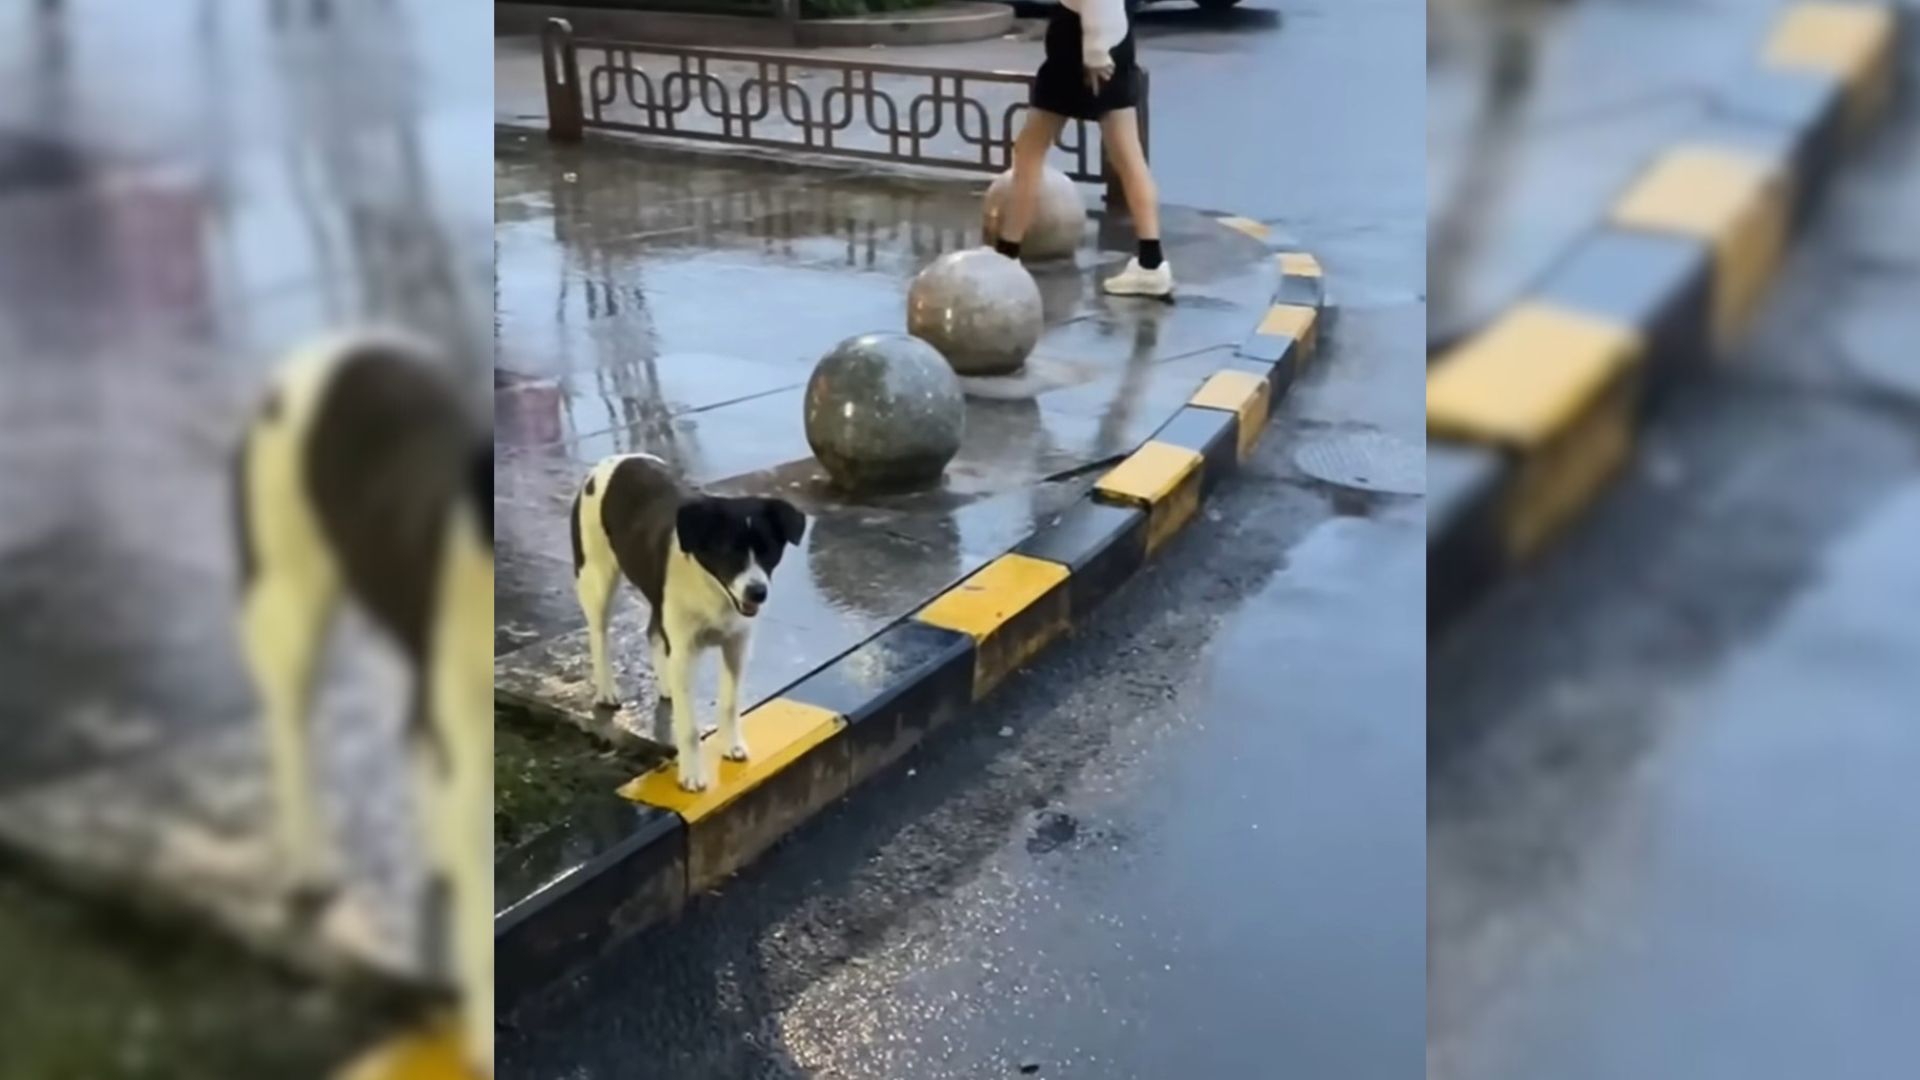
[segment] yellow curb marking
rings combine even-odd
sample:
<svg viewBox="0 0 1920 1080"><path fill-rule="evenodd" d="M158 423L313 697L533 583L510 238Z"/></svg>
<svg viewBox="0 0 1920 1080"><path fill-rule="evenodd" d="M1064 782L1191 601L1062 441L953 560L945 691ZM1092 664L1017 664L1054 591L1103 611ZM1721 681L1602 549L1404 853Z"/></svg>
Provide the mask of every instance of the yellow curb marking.
<svg viewBox="0 0 1920 1080"><path fill-rule="evenodd" d="M430 1029L398 1036L378 1046L351 1062L335 1074L335 1080L479 1080L479 1076L467 1068L457 1031L450 1023L441 1023Z"/></svg>
<svg viewBox="0 0 1920 1080"><path fill-rule="evenodd" d="M777 697L758 706L741 716L742 732L753 756L746 763L727 760L716 740L708 739L702 755L708 763L718 761L717 777L704 792L687 792L678 787L676 765L671 761L623 785L617 792L627 799L675 812L691 826L733 803L845 727L845 720L832 712L812 705Z"/></svg>
<svg viewBox="0 0 1920 1080"><path fill-rule="evenodd" d="M1215 373L1189 400L1189 404L1234 412L1238 417L1238 459L1244 461L1249 457L1269 417L1271 389L1268 379L1249 372L1228 370Z"/></svg>
<svg viewBox="0 0 1920 1080"><path fill-rule="evenodd" d="M1503 533L1509 554L1522 558L1535 551L1597 496L1627 457L1631 444L1631 421L1642 341L1633 329L1538 302L1526 302L1509 311L1486 330L1442 357L1434 366L1426 387L1429 436L1493 445L1517 454L1519 472L1502 509Z"/></svg>
<svg viewBox="0 0 1920 1080"><path fill-rule="evenodd" d="M1296 276L1321 277L1323 273L1321 266L1312 254L1305 252L1283 252L1276 257L1280 270L1283 274Z"/></svg>
<svg viewBox="0 0 1920 1080"><path fill-rule="evenodd" d="M1147 551L1150 555L1182 528L1198 509L1202 454L1190 449L1154 440L1146 443L1102 478L1095 486L1096 495L1112 502L1142 507L1148 511Z"/></svg>
<svg viewBox="0 0 1920 1080"><path fill-rule="evenodd" d="M1863 133L1884 110L1893 93L1897 20L1893 9L1879 5L1819 2L1798 4L1783 13L1768 40L1762 62L1770 68L1813 72L1838 78L1845 87L1846 128L1850 139Z"/></svg>
<svg viewBox="0 0 1920 1080"><path fill-rule="evenodd" d="M1257 240L1266 240L1271 232L1270 226L1253 219L1237 216L1217 218L1219 223L1242 233Z"/></svg>
<svg viewBox="0 0 1920 1080"><path fill-rule="evenodd" d="M1561 433L1637 360L1641 344L1635 331L1601 319L1537 302L1523 302L1486 329L1437 360L1427 380L1428 431L1431 435L1529 449Z"/></svg>
<svg viewBox="0 0 1920 1080"><path fill-rule="evenodd" d="M978 700L1068 628L1067 591L1059 588L1071 574L1064 565L1011 552L990 563L928 604L915 615L916 621L970 635L976 642L973 698ZM1035 616L1010 629L1009 624L1031 611Z"/></svg>
<svg viewBox="0 0 1920 1080"><path fill-rule="evenodd" d="M1681 146L1662 155L1617 202L1611 216L1616 224L1704 239L1714 246L1713 315L1716 343L1723 350L1734 343L1753 316L1780 261L1789 227L1789 179L1777 167L1730 149Z"/></svg>

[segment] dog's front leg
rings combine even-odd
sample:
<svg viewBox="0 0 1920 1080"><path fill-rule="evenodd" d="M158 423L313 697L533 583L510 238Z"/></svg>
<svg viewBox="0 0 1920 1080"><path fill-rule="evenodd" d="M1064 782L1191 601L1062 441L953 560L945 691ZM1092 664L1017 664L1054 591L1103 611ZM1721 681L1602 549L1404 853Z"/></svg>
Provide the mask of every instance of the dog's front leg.
<svg viewBox="0 0 1920 1080"><path fill-rule="evenodd" d="M723 638L721 648L723 661L719 689L720 733L727 746L726 758L741 763L749 758L749 752L740 723L738 700L738 691L749 649L750 637L744 633Z"/></svg>
<svg viewBox="0 0 1920 1080"><path fill-rule="evenodd" d="M666 666L665 681L671 704L672 730L678 761L678 782L682 789L695 792L705 790L708 782L701 758L700 740L692 703L693 662L696 652L689 639L683 637L676 643L670 638Z"/></svg>
<svg viewBox="0 0 1920 1080"><path fill-rule="evenodd" d="M260 695L267 730L280 851L286 866L295 903L305 906L317 903L327 891L329 878L315 783L310 767L308 718L322 643L335 606L335 585L331 575L316 563L303 568L276 571L273 576L255 583L243 602L242 631L245 655Z"/></svg>
<svg viewBox="0 0 1920 1080"><path fill-rule="evenodd" d="M590 653L596 705L618 707L620 703L612 673L607 644L607 625L610 603L617 580L615 567L589 560L579 571L576 580L576 594L588 624Z"/></svg>

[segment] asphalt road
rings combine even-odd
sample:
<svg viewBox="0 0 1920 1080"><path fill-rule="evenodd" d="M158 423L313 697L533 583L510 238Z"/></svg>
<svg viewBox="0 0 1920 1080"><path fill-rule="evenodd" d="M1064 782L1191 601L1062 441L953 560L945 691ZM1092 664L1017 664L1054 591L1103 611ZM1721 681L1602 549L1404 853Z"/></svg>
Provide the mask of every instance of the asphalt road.
<svg viewBox="0 0 1920 1080"><path fill-rule="evenodd" d="M1142 49L1155 70L1155 165L1167 200L1269 219L1322 258L1339 315L1325 351L1283 408L1254 462L1211 503L1205 517L1084 627L966 720L934 736L895 770L825 812L675 924L631 940L505 1022L501 1074L534 1077L1078 1077L1118 1080L1179 1075L1405 1077L1421 1067L1424 1030L1423 768L1424 530L1419 498L1322 484L1294 464L1300 452L1365 452L1373 477L1419 475L1423 406L1422 13L1410 0L1253 6L1219 16L1171 6L1141 16Z"/></svg>
<svg viewBox="0 0 1920 1080"><path fill-rule="evenodd" d="M1895 124L1843 177L1788 267L1752 340L1704 383L1686 389L1651 423L1632 471L1559 551L1497 593L1430 654L1428 818L1431 1070L1433 1079L1888 1077L1912 1072L1912 1018L1920 1013L1920 805L1911 782L1920 767L1913 703L1920 698L1920 564L1912 556L1920 525L1920 317L1913 240L1920 232L1920 112L1909 100Z"/></svg>

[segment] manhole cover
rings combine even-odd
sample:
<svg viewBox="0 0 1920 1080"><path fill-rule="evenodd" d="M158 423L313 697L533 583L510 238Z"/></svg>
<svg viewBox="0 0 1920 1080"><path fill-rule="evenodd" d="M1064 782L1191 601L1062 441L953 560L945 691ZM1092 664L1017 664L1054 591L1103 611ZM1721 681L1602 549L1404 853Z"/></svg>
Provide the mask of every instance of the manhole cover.
<svg viewBox="0 0 1920 1080"><path fill-rule="evenodd" d="M1295 464L1303 471L1319 480L1345 487L1399 494L1421 494L1425 487L1425 448L1379 432L1340 432L1326 435L1305 443L1295 453Z"/></svg>

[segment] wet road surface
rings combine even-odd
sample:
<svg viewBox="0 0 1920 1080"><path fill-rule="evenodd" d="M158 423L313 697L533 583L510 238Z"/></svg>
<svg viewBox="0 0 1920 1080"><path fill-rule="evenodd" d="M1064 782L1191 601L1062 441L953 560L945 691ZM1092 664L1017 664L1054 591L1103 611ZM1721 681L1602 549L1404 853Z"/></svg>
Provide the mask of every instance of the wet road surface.
<svg viewBox="0 0 1920 1080"><path fill-rule="evenodd" d="M1913 718L1920 658L1920 581L1911 552L1920 520L1920 372L1914 361L1920 276L1910 242L1920 221L1920 122L1910 101L1889 129L1840 178L1745 348L1655 416L1629 474L1556 553L1497 592L1430 653L1429 823L1432 1077L1885 1077L1910 1068L1911 1020L1919 1003L1920 804L1909 783L1920 758Z"/></svg>
<svg viewBox="0 0 1920 1080"><path fill-rule="evenodd" d="M503 1071L588 1077L999 1076L1162 1077L1182 1071L1261 1076L1279 1063L1304 1075L1403 1077L1420 1068L1422 1036L1421 742L1424 548L1418 498L1322 484L1295 460L1370 436L1375 474L1417 465L1424 422L1421 202L1420 15L1411 3L1328 8L1255 6L1221 18L1172 7L1141 19L1159 88L1178 70L1182 88L1156 99L1156 163L1166 199L1274 220L1325 262L1339 322L1247 469L1155 565L988 705L932 737L898 766L800 830L681 920L620 945L582 975L527 1003L502 1034ZM1313 101L1333 82L1360 87L1338 122L1305 106L1300 125L1259 112L1255 102Z"/></svg>

